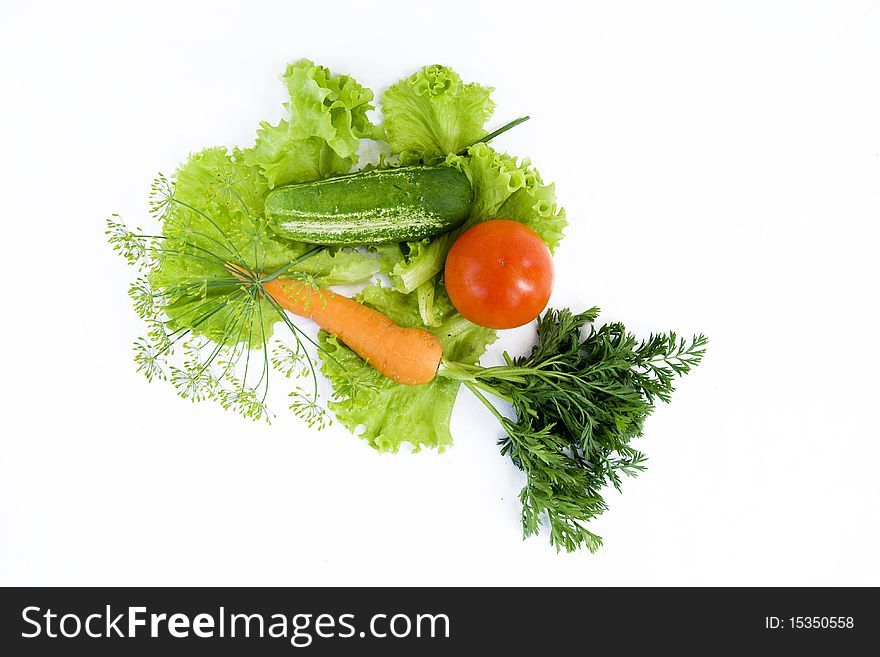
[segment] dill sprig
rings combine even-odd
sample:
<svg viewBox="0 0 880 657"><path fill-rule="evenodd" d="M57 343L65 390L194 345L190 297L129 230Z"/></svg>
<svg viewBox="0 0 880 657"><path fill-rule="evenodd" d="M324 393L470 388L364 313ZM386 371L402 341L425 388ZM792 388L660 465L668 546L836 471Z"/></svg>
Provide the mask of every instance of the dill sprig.
<svg viewBox="0 0 880 657"><path fill-rule="evenodd" d="M548 310L537 322L538 343L527 357L512 359L505 353L506 365L486 368L444 361L438 374L461 381L486 405L503 426L506 435L498 441L502 453L526 474L526 484L521 492L523 537L539 534L545 517L548 521L551 545L571 552L583 547L595 552L603 541L585 525L608 508L601 491L610 484L619 490L624 476L635 476L645 469L646 456L629 443L642 435L645 419L652 413L656 399L668 403L675 378L687 373L702 360L708 340L702 334L685 341L672 333L653 335L640 342L619 323L591 326L599 313L597 307L576 315L568 310ZM512 404L516 419L505 417L486 396L493 395Z"/></svg>
<svg viewBox="0 0 880 657"><path fill-rule="evenodd" d="M181 397L195 401L213 400L249 419L270 421L273 415L267 404L271 369L287 377L308 379L308 387L296 386L290 394L290 408L310 426L321 428L329 422L329 415L319 403L317 372L306 345L317 346L262 289L263 283L283 275L316 285L311 275L289 270L324 248L315 247L292 257L283 268L268 269L261 248L266 223L253 217L249 207L235 188L236 177L220 170L208 181L210 202L223 210L216 216L177 197L175 182L160 174L151 186L150 211L162 226L162 235L145 234L140 228L131 229L115 214L107 222L108 241L140 274L128 289L135 311L145 321L148 332L133 343L135 364L148 380L169 380ZM281 320L293 336L292 348L280 343L270 347L267 326Z"/></svg>

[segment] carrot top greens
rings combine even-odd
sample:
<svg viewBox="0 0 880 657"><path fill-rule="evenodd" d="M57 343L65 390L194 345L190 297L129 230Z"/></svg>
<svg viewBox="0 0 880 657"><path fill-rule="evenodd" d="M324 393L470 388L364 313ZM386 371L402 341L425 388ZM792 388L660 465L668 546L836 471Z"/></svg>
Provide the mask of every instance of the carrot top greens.
<svg viewBox="0 0 880 657"><path fill-rule="evenodd" d="M549 521L551 544L572 551L583 546L594 552L601 544L601 538L587 529L584 523L608 508L600 491L609 484L620 490L623 476L635 476L644 469L645 455L629 443L642 435L645 419L653 412L655 399L668 403L675 378L685 374L702 360L707 340L702 334L689 340L677 338L675 333L653 335L639 342L619 322L594 328L599 309L593 308L577 315L568 310L549 310L537 321L538 343L528 356L513 359L505 353L506 366L484 368L448 362L441 365L440 375L463 382L497 418L507 434L499 441L500 449L527 475L527 482L520 494L524 535L538 534L545 513ZM517 419L510 419L499 412L486 395L502 398L512 405Z"/></svg>
<svg viewBox="0 0 880 657"><path fill-rule="evenodd" d="M447 252L458 233L479 222L499 217L525 223L554 250L560 244L567 221L550 185L528 161L497 152L485 142L526 119L522 118L491 133L486 124L494 111L490 88L466 82L444 66L427 66L389 88L380 99L382 122L371 122L374 94L351 78L303 60L289 65L281 77L290 94L286 116L276 124L261 123L251 148L208 148L189 157L170 177L158 176L151 189L152 230L130 229L115 215L106 223L109 242L139 271L129 294L147 329L134 343L135 365L148 379L169 380L181 396L193 401L212 400L251 419L270 420L270 378L288 382L289 408L311 426L321 428L335 418L378 450L396 452L402 444L443 450L453 444L448 425L457 393L463 384L488 408L504 428L500 451L527 475L521 495L523 535L537 534L546 518L551 543L559 549L598 548L602 540L587 528L587 522L606 509L601 490L643 470L645 456L632 445L657 401L669 401L674 379L701 362L707 340L701 335L686 341L669 332L639 341L617 323L594 327L597 308L582 313L548 310L537 322L537 344L527 357L505 356L506 365L482 368L477 362L497 333L470 323L451 304L441 277ZM366 138L379 146L380 156L365 166L439 165L456 167L466 174L475 194L469 217L457 231L414 242L367 248L328 248L287 240L275 231L263 213L265 196L277 185L313 181L356 170ZM434 333L443 345L443 360L433 382L407 387L384 377L338 339L322 331L314 339L301 323L290 318L263 286L279 278L295 279L319 290L331 285L369 282L357 298L405 327L422 327ZM321 374L330 382L329 399L321 399Z"/></svg>

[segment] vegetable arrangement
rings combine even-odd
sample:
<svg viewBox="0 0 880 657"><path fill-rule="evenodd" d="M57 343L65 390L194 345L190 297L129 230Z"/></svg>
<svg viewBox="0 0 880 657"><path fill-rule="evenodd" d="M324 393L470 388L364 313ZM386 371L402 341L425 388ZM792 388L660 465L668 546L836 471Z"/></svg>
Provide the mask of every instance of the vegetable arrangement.
<svg viewBox="0 0 880 657"><path fill-rule="evenodd" d="M403 443L442 450L453 444L448 422L460 386L468 388L498 420L504 431L500 449L527 477L521 494L523 535L538 534L545 522L555 548L597 550L602 539L587 529L588 521L606 509L602 490L644 470L645 456L631 445L658 401L669 402L674 380L701 362L707 340L701 334L686 341L669 332L638 341L620 324L593 325L599 311L545 310L553 284L552 254L567 222L553 190L528 162L494 150L488 142L527 118L518 119L491 133L485 127L494 110L490 88L466 82L446 66L427 66L386 90L381 97L382 122L371 123L373 93L353 80L303 59L288 66L282 78L290 94L286 117L275 125L263 122L251 148L210 148L192 155L169 179L160 175L152 186L151 209L161 230L130 229L115 216L108 221L109 242L140 272L129 293L148 330L134 345L137 368L149 379L169 380L182 397L196 401L210 399L251 419L271 419L267 401L271 377L290 381L290 409L312 427L321 428L335 418L380 451L397 451ZM504 353L505 365L483 368L477 361L500 330L537 319L537 344L529 355L516 358ZM364 140L372 140L381 150L378 161L357 167ZM352 300L329 289L332 285L372 281ZM322 328L315 342L289 314L311 319ZM319 373L329 380L333 392L326 402L319 394Z"/></svg>

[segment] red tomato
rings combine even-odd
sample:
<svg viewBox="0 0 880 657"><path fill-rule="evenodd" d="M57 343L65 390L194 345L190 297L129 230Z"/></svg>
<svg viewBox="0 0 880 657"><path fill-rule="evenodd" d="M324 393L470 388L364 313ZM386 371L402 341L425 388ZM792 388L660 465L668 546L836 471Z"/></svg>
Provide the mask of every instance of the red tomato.
<svg viewBox="0 0 880 657"><path fill-rule="evenodd" d="M554 277L551 254L546 244L533 230L518 222L500 219L482 222L465 231L453 244L448 254L445 266L445 284L452 303L462 315L477 325L497 329L513 328L527 323L536 318L546 306L552 290Z"/></svg>

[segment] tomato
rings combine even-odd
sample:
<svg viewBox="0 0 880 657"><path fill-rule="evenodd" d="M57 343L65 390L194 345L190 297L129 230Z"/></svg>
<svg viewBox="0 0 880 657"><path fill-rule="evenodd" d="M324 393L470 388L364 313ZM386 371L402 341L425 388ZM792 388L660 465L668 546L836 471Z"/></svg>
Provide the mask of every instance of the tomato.
<svg viewBox="0 0 880 657"><path fill-rule="evenodd" d="M448 254L445 266L445 284L452 303L462 315L477 325L497 329L513 328L528 323L537 317L546 306L552 290L554 277L551 254L546 244L534 231L519 222L497 219L480 223L465 231L453 244Z"/></svg>

